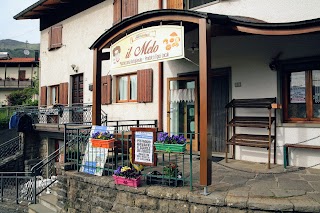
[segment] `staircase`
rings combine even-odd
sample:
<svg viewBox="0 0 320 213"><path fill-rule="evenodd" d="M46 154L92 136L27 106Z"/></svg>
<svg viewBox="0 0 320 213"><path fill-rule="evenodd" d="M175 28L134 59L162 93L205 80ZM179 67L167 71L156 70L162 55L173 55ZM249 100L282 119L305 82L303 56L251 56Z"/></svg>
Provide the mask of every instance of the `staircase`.
<svg viewBox="0 0 320 213"><path fill-rule="evenodd" d="M57 206L58 200L57 193L54 188L56 188L57 187L53 187L50 191L51 192L50 194L46 194L39 196L38 195L37 202L38 200L37 204L32 204L28 206L29 208L29 213L58 213L63 212L61 208Z"/></svg>
<svg viewBox="0 0 320 213"><path fill-rule="evenodd" d="M10 162L16 160L21 157L23 156L23 147L24 145L21 139L21 136L18 136L14 138L9 140L10 141L5 142L0 145L0 167L1 167Z"/></svg>

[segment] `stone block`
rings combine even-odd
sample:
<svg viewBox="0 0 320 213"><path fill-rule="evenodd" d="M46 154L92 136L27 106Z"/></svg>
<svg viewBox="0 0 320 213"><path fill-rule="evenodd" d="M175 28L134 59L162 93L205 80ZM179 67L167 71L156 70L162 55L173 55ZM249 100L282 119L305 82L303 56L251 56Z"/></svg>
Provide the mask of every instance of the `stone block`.
<svg viewBox="0 0 320 213"><path fill-rule="evenodd" d="M125 213L139 213L143 212L143 210L137 207L126 206L125 209Z"/></svg>
<svg viewBox="0 0 320 213"><path fill-rule="evenodd" d="M118 203L126 206L130 206L134 207L134 195L130 193L120 192L119 191L116 197L115 202L116 203Z"/></svg>
<svg viewBox="0 0 320 213"><path fill-rule="evenodd" d="M201 205L194 204L190 205L190 213L207 213L208 211L208 207L205 205Z"/></svg>
<svg viewBox="0 0 320 213"><path fill-rule="evenodd" d="M219 208L218 207L214 207L210 206L212 207L208 207L208 213L218 213L219 212Z"/></svg>
<svg viewBox="0 0 320 213"><path fill-rule="evenodd" d="M116 194L117 194L115 190L109 188L98 186L97 188L93 190L93 193L98 196L104 199L115 200Z"/></svg>
<svg viewBox="0 0 320 213"><path fill-rule="evenodd" d="M159 212L165 213L169 212L169 201L164 199L161 199L158 201L159 205Z"/></svg>
<svg viewBox="0 0 320 213"><path fill-rule="evenodd" d="M320 203L317 202L312 199L311 199L307 196L301 196L297 197L293 197L288 199L293 203L294 209L294 211L299 212L320 212Z"/></svg>
<svg viewBox="0 0 320 213"><path fill-rule="evenodd" d="M153 198L143 195L135 195L135 206L145 210L156 210L158 206L158 204L157 199Z"/></svg>
<svg viewBox="0 0 320 213"><path fill-rule="evenodd" d="M227 193L228 192L214 192L206 196L204 195L194 193L188 197L190 198L187 200L191 203L195 203L209 205L220 206L224 206L226 205L225 200Z"/></svg>
<svg viewBox="0 0 320 213"><path fill-rule="evenodd" d="M169 211L168 211L169 213L186 212L190 212L189 205L189 203L184 201L179 201L172 200L168 201L169 203Z"/></svg>
<svg viewBox="0 0 320 213"><path fill-rule="evenodd" d="M289 200L285 199L277 198L278 199L270 198L260 198L252 197L254 198L249 197L248 204L248 208L253 209L261 210L278 211L293 211L293 205Z"/></svg>
<svg viewBox="0 0 320 213"><path fill-rule="evenodd" d="M90 204L91 208L100 207L106 210L111 210L113 206L113 201L108 199L104 199L100 197L95 196L91 196L90 200Z"/></svg>
<svg viewBox="0 0 320 213"><path fill-rule="evenodd" d="M247 210L243 209L234 208L226 207L220 207L219 209L219 213L247 213Z"/></svg>

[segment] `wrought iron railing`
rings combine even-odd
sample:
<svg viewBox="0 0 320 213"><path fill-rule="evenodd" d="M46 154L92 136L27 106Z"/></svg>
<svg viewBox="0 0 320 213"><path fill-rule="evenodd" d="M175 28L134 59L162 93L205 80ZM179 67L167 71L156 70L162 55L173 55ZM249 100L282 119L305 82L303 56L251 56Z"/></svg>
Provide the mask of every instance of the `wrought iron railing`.
<svg viewBox="0 0 320 213"><path fill-rule="evenodd" d="M39 107L20 107L16 108L16 112L19 114L25 113L29 115L32 119L34 124L53 124L76 123L90 123L92 120L92 105L83 104L79 105L67 106L59 105L55 105L51 107L46 108L42 107L38 108Z"/></svg>
<svg viewBox="0 0 320 213"><path fill-rule="evenodd" d="M147 127L145 128L151 127L155 127L155 129L158 125L157 120L119 120L115 121L111 120L112 121L106 121L106 126L110 127L114 127L115 129L116 130L120 132L121 131L130 131L130 127Z"/></svg>
<svg viewBox="0 0 320 213"><path fill-rule="evenodd" d="M0 82L0 88L4 87L15 88L24 88L32 86L33 84L32 80L28 79L27 81L27 79L23 80L16 79L12 80L14 79L4 79L6 80L1 79Z"/></svg>
<svg viewBox="0 0 320 213"><path fill-rule="evenodd" d="M0 198L1 202L8 201L15 201L16 205L24 201L27 202L35 203L36 186L40 184L36 177L33 173L29 172L0 172Z"/></svg>
<svg viewBox="0 0 320 213"><path fill-rule="evenodd" d="M69 162L73 162L73 169L82 172L99 175L113 175L115 170L120 166L130 166L141 172L142 175L147 184L157 184L171 186L182 186L189 185L191 191L193 182L192 169L192 163L193 153L191 149L182 153L174 153L163 151L156 152L157 158L157 166L141 166L134 164L133 165L130 146L132 146L131 135L130 131L112 129L108 123L107 125L111 130L115 138L115 143L114 147L110 149L93 147L89 143L89 136L88 136L90 129L82 127L77 128L73 126L71 130L68 124L65 128L66 134L65 140L69 141L73 138L72 143L69 142L68 147L66 150L67 155L65 159ZM192 133L180 133L189 137L187 144L188 147L192 147L193 139L199 136ZM179 169L172 170L171 174L168 174L169 165L174 165ZM96 155L86 154L87 153L96 153Z"/></svg>
<svg viewBox="0 0 320 213"><path fill-rule="evenodd" d="M13 160L18 157L23 155L23 143L21 139L21 136L18 136L0 145L0 166L4 165L4 164L9 162L9 161Z"/></svg>

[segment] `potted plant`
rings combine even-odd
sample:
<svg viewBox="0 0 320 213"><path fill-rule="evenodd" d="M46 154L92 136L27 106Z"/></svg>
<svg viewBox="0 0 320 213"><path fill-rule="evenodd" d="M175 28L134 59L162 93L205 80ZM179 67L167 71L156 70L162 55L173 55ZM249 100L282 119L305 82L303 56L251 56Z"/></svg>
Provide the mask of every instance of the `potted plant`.
<svg viewBox="0 0 320 213"><path fill-rule="evenodd" d="M115 182L115 184L124 185L133 187L137 187L140 186L141 182L141 173L134 170L127 166L121 167L123 166L119 166L114 172L113 178Z"/></svg>
<svg viewBox="0 0 320 213"><path fill-rule="evenodd" d="M113 148L114 146L115 137L114 139L112 134L108 131L104 132L100 132L98 131L94 133L93 133L91 138L92 146L95 147L100 148L98 147L105 148Z"/></svg>
<svg viewBox="0 0 320 213"><path fill-rule="evenodd" d="M157 151L174 152L184 152L186 147L186 140L183 135L176 135L168 136L170 135L166 132L161 132L158 137L158 142L157 140L154 144Z"/></svg>

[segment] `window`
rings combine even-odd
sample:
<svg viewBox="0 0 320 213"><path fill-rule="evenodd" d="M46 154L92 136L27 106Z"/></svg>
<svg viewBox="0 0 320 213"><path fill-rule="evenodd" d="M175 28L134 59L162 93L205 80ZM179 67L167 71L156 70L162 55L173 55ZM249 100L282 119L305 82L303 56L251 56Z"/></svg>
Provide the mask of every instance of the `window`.
<svg viewBox="0 0 320 213"><path fill-rule="evenodd" d="M19 70L18 75L19 80L22 81L26 79L26 70Z"/></svg>
<svg viewBox="0 0 320 213"><path fill-rule="evenodd" d="M50 89L50 105L58 104L59 102L59 85L54 85L56 86L51 86Z"/></svg>
<svg viewBox="0 0 320 213"><path fill-rule="evenodd" d="M320 70L316 69L312 70L304 70L298 71L284 72L284 95L283 93L284 101L284 120L288 122L303 122L320 121Z"/></svg>
<svg viewBox="0 0 320 213"><path fill-rule="evenodd" d="M220 0L167 0L167 9L190 9L203 5L214 2L218 2Z"/></svg>
<svg viewBox="0 0 320 213"><path fill-rule="evenodd" d="M186 2L188 3L187 8L189 8L189 9L197 7L208 3L215 2L218 0L187 0Z"/></svg>
<svg viewBox="0 0 320 213"><path fill-rule="evenodd" d="M137 14L138 14L138 0L114 0L113 4L114 6L114 12L113 10L114 16L114 24L120 22L126 18L133 16Z"/></svg>
<svg viewBox="0 0 320 213"><path fill-rule="evenodd" d="M49 29L48 36L48 50L56 49L61 47L62 45L62 25L57 25L59 26L54 26Z"/></svg>
<svg viewBox="0 0 320 213"><path fill-rule="evenodd" d="M120 75L117 79L117 102L136 102L137 100L137 74L135 73L136 74L132 74L121 76Z"/></svg>

